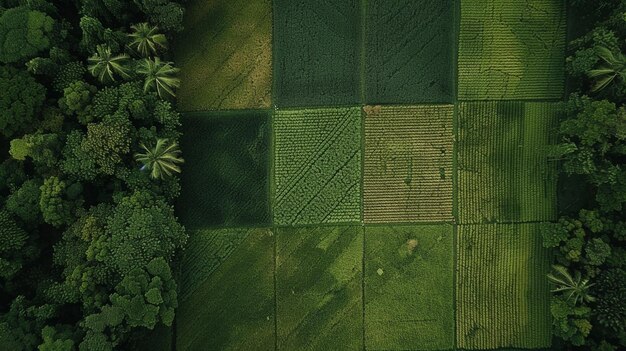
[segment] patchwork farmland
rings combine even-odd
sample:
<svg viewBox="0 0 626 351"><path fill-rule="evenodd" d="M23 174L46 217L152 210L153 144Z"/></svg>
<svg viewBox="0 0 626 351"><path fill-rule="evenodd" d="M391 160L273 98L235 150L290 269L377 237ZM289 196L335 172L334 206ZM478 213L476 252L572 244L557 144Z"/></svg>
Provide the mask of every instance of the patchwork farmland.
<svg viewBox="0 0 626 351"><path fill-rule="evenodd" d="M552 346L547 278L550 259L541 245L540 227L557 216L555 129L562 114L561 100L564 90L565 4L560 0L448 0L442 1L304 0L192 0L184 42L178 52L184 77L179 104L186 110L182 148L186 158L178 215L189 230L190 242L180 262L180 306L172 336L175 350L431 350L544 349Z"/></svg>

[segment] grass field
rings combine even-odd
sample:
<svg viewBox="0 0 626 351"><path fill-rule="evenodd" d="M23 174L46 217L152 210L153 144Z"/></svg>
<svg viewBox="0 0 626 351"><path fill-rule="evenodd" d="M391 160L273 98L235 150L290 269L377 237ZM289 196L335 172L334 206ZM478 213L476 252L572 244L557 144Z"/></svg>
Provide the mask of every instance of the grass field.
<svg viewBox="0 0 626 351"><path fill-rule="evenodd" d="M205 350L209 347L216 350L273 350L275 345L274 294L274 241L275 237L269 229L257 229L249 231L235 231L231 235L245 235L245 237L222 262L209 273L188 298L182 301L177 312L177 350ZM215 244L212 234L203 236L212 240L210 245ZM196 266L191 269L207 270ZM198 239L191 238L191 242L198 242Z"/></svg>
<svg viewBox="0 0 626 351"><path fill-rule="evenodd" d="M458 197L459 205L459 220L461 224L474 223L543 221L556 219L556 185L557 177L556 162L549 160L550 146L554 141L560 108L557 103L489 102L477 102L475 103L461 103L459 109Z"/></svg>
<svg viewBox="0 0 626 351"><path fill-rule="evenodd" d="M277 229L276 234L276 288L277 310L277 334L278 350L331 350L339 348L343 350L363 350L362 325L363 321L362 298L362 274L363 230L359 227L326 227L311 229Z"/></svg>
<svg viewBox="0 0 626 351"><path fill-rule="evenodd" d="M298 0L274 0L274 64L275 104L280 107L327 106L344 106L360 102L359 63L360 56L359 33L359 11L360 0L332 0L320 1Z"/></svg>
<svg viewBox="0 0 626 351"><path fill-rule="evenodd" d="M275 113L273 122L275 138L274 147L274 179L275 183L274 206L274 220L276 224L283 225L321 223L359 222L361 218L361 112L360 108L331 108L325 109L279 110Z"/></svg>
<svg viewBox="0 0 626 351"><path fill-rule="evenodd" d="M269 119L267 112L238 112L230 114L219 114L203 113L185 115L183 131L186 137L182 141L185 162L182 175L182 192L177 208L177 212L183 223L189 229L204 228L208 226L230 226L265 223L270 222L269 205L268 153L270 140Z"/></svg>
<svg viewBox="0 0 626 351"><path fill-rule="evenodd" d="M183 83L177 94L179 110L194 111L255 108L258 109L269 108L271 104L272 76L272 17L271 0L192 0L188 6L185 15L184 31L176 42L176 62L181 68L180 77Z"/></svg>
<svg viewBox="0 0 626 351"><path fill-rule="evenodd" d="M538 0L516 1L486 0L462 0L461 8L460 34L458 48L458 93L461 100L541 99L558 99L562 97L564 85L564 65L566 18L564 0Z"/></svg>
<svg viewBox="0 0 626 351"><path fill-rule="evenodd" d="M454 72L455 28L451 25L455 20L455 0L425 0L421 1L409 0L394 1L382 0L367 0L365 7L366 15L364 19L365 33L365 102L369 104L386 103L403 103L410 104L432 102L452 102L455 94Z"/></svg>
<svg viewBox="0 0 626 351"><path fill-rule="evenodd" d="M540 223L532 224L505 224L463 225L459 226L456 303L457 313L457 347L465 349L490 349L502 347L534 348L549 347L551 342L551 319L549 309L549 286L545 276L549 272L550 254L541 244Z"/></svg>
<svg viewBox="0 0 626 351"><path fill-rule="evenodd" d="M369 106L365 108L365 133L364 172L363 176L364 220L368 223L452 221L453 200L453 173L452 169L453 153L453 119L454 107L450 105L426 105L406 107Z"/></svg>
<svg viewBox="0 0 626 351"><path fill-rule="evenodd" d="M451 225L427 225L418 226L365 227L365 331L366 349L371 350L446 350L454 348L453 228Z"/></svg>

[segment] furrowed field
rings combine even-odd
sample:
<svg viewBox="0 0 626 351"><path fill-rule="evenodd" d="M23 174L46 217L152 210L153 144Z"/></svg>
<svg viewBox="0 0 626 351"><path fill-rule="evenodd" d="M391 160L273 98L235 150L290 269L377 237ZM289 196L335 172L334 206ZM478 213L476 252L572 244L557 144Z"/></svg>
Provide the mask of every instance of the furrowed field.
<svg viewBox="0 0 626 351"><path fill-rule="evenodd" d="M502 1L261 0L227 1L192 2L187 33L201 47L200 51L184 44L180 54L188 59L182 74L197 77L181 90L181 105L206 112L185 114L183 149L186 161L178 214L190 230L190 244L182 258L179 291L182 300L174 337L177 350L432 350L543 349L552 346L547 274L550 258L541 246L541 225L557 218L557 178L556 129L564 111L559 103L564 91L565 6L561 0Z"/></svg>

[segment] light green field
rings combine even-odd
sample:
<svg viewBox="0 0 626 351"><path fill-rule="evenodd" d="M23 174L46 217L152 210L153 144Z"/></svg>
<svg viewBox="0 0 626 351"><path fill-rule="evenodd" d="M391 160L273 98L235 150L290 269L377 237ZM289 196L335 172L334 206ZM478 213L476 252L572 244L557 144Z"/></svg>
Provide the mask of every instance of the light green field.
<svg viewBox="0 0 626 351"><path fill-rule="evenodd" d="M362 269L363 245L363 229L359 227L324 227L322 228L276 229L276 258L277 339L279 350L363 350Z"/></svg>
<svg viewBox="0 0 626 351"><path fill-rule="evenodd" d="M526 348L536 348L549 347L551 343L551 316L549 310L550 291L546 275L550 269L550 252L543 248L540 232L541 223L507 224L461 225L458 231L456 304L457 316L457 347L464 349L489 349L505 347Z"/></svg>
<svg viewBox="0 0 626 351"><path fill-rule="evenodd" d="M366 349L371 350L447 350L454 348L453 235L452 225L365 227L365 331Z"/></svg>
<svg viewBox="0 0 626 351"><path fill-rule="evenodd" d="M339 108L288 110L278 110L274 115L274 180L275 184L274 205L274 224L282 225L358 222L361 217L361 108Z"/></svg>
<svg viewBox="0 0 626 351"><path fill-rule="evenodd" d="M182 83L177 95L178 108L183 111L197 111L235 109L269 108L271 104L272 70L272 11L271 0L191 0L185 15L184 32L180 34L175 47L177 65L181 68L180 76Z"/></svg>
<svg viewBox="0 0 626 351"><path fill-rule="evenodd" d="M458 155L458 185L459 219L460 224L475 223L545 221L556 219L556 187L557 177L556 163L548 158L553 143L560 110L558 103L488 102L460 103L459 112Z"/></svg>
<svg viewBox="0 0 626 351"><path fill-rule="evenodd" d="M396 106L365 106L365 131L363 189L364 221L370 223L452 221L453 195L453 121L454 107L450 105Z"/></svg>
<svg viewBox="0 0 626 351"><path fill-rule="evenodd" d="M177 311L176 330L176 349L180 351L187 350L273 350L275 345L274 296L274 235L269 229L257 229L253 230L233 230L228 236L242 235L246 238L235 240L215 240L215 235L225 234L224 230L213 235L209 232L195 232L203 238L191 238L190 243L198 244L205 239L211 243L206 246L213 252L225 253L230 251L222 248L225 243L231 242L234 246L227 257L222 257L217 265L214 259L203 259L192 266L185 266L185 270L190 269L194 270L191 274L198 276L205 273L204 280L181 303ZM201 267L201 262L207 262L207 267ZM198 257L192 252L193 257Z"/></svg>
<svg viewBox="0 0 626 351"><path fill-rule="evenodd" d="M506 0L462 0L461 5L461 16L458 52L458 96L460 100L559 99L563 96L564 82L564 66L566 18L565 9L565 0L528 0L524 1Z"/></svg>

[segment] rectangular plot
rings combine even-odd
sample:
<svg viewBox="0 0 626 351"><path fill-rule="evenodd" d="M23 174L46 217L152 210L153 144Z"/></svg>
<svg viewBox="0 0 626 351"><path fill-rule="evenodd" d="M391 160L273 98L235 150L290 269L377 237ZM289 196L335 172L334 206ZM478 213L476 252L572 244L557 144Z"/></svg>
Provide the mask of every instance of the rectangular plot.
<svg viewBox="0 0 626 351"><path fill-rule="evenodd" d="M453 194L452 166L453 152L453 119L454 109L452 105L427 105L406 107L366 106L365 111L365 145L364 180L364 221L369 223L380 222L427 222L452 220Z"/></svg>
<svg viewBox="0 0 626 351"><path fill-rule="evenodd" d="M487 102L461 103L459 108L458 161L458 188L459 222L463 224L474 223L546 221L556 219L556 190L557 176L556 161L548 159L556 140L555 139L560 109L559 103Z"/></svg>
<svg viewBox="0 0 626 351"><path fill-rule="evenodd" d="M277 225L359 222L361 217L361 108L328 108L326 109L278 110L274 116L274 174L274 220Z"/></svg>
<svg viewBox="0 0 626 351"><path fill-rule="evenodd" d="M182 83L177 95L178 107L184 111L267 108L271 107L272 71L272 15L271 0L193 0L187 7L185 14L184 30L176 41L176 62L181 68L180 76Z"/></svg>
<svg viewBox="0 0 626 351"><path fill-rule="evenodd" d="M451 225L416 226L365 227L365 335L367 350L448 350L454 348L453 243L453 230Z"/></svg>
<svg viewBox="0 0 626 351"><path fill-rule="evenodd" d="M280 107L325 106L330 105L351 105L360 102L359 63L360 56L359 33L360 0L330 0L320 1L298 0L274 0L274 30L275 60L274 64L275 80L275 104Z"/></svg>
<svg viewBox="0 0 626 351"><path fill-rule="evenodd" d="M456 298L457 302L457 347L465 349L491 349L503 347L520 348L548 348L551 343L551 316L549 308L550 290L546 275L549 271L551 259L549 251L542 247L541 223L525 224L507 224L463 225L459 227Z"/></svg>
<svg viewBox="0 0 626 351"><path fill-rule="evenodd" d="M323 228L277 229L276 269L277 324L278 350L362 350L362 332L363 322L362 299L362 280L363 230L359 227L321 227Z"/></svg>
<svg viewBox="0 0 626 351"><path fill-rule="evenodd" d="M564 54L566 34L565 0L530 0L526 1L506 0L462 0L461 5L461 19L459 43L458 69L459 99L465 100L502 99L534 99L561 98L564 90Z"/></svg>
<svg viewBox="0 0 626 351"><path fill-rule="evenodd" d="M204 350L208 348L218 350L275 350L274 259L274 236L269 229L251 229L231 232L235 236L240 235L244 236L220 262L213 268L205 279L180 305L176 315L176 338L177 350ZM198 269L199 264L182 266L183 272L188 269ZM209 232L204 232L205 237L212 238ZM220 247L213 247L212 251L220 251ZM213 240L209 246L220 244ZM191 262L188 257L185 262Z"/></svg>
<svg viewBox="0 0 626 351"><path fill-rule="evenodd" d="M423 1L407 0L398 1L380 0L370 0L366 2L365 33L365 70L366 102L370 104L381 103L400 103L453 102L455 88L454 73L454 52L456 45L454 26L455 0L427 0Z"/></svg>
<svg viewBox="0 0 626 351"><path fill-rule="evenodd" d="M186 114L183 119L183 138L181 144L185 161L181 178L182 191L178 201L177 211L182 222L188 229L201 229L210 226L256 225L270 223L269 206L269 114L262 111L251 112Z"/></svg>

